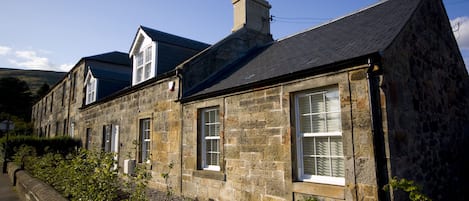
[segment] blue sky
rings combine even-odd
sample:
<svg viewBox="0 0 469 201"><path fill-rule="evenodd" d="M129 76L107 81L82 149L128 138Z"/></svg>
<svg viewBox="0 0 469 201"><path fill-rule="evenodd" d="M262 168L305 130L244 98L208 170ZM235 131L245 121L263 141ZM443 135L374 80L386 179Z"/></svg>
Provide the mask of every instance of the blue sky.
<svg viewBox="0 0 469 201"><path fill-rule="evenodd" d="M83 0L77 1L55 0L44 1L22 0L4 1L0 4L0 67L23 69L35 69L59 71L67 71L77 63L80 58L112 51L128 52L138 27L142 25L173 34L213 44L231 33L233 16L231 0L141 0L137 1L111 0ZM378 0L269 0L272 6L271 13L275 18L271 25L271 29L274 39L283 38L353 12L378 2ZM452 25L467 67L469 62L469 0L444 0L448 15Z"/></svg>

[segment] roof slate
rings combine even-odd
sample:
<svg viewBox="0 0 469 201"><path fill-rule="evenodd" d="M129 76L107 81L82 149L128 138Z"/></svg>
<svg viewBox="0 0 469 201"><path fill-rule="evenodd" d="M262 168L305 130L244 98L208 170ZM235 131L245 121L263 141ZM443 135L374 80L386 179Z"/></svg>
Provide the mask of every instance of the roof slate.
<svg viewBox="0 0 469 201"><path fill-rule="evenodd" d="M95 65L89 67L90 71L91 70L92 74L95 78L107 80L112 80L129 82L131 81L132 69L129 65L129 67L118 67L114 66L111 68L103 66Z"/></svg>
<svg viewBox="0 0 469 201"><path fill-rule="evenodd" d="M210 46L209 44L204 43L197 41L185 38L167 33L152 29L144 26L140 26L143 31L150 37L151 37L153 41L158 41L178 46L196 50L202 50Z"/></svg>
<svg viewBox="0 0 469 201"><path fill-rule="evenodd" d="M254 56L252 54L240 59L235 65L227 66L229 75L215 74L213 78L204 83L199 87L200 91L189 94L184 98L200 96L206 94L255 83L274 78L297 73L307 70L345 61L383 51L391 44L394 39L400 32L415 10L418 6L421 0L387 0L379 3L344 17L287 38L276 41L268 46L263 48L261 52Z"/></svg>
<svg viewBox="0 0 469 201"><path fill-rule="evenodd" d="M118 64L128 66L132 65L131 64L131 62L127 53L126 53L115 51L111 52L101 54L85 57L82 59L89 60L93 60L110 63Z"/></svg>

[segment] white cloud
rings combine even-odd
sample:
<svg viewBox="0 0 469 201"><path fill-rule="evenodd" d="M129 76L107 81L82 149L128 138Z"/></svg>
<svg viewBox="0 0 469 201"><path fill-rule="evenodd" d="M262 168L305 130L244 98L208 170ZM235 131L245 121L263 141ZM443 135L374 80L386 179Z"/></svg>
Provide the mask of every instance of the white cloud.
<svg viewBox="0 0 469 201"><path fill-rule="evenodd" d="M458 17L450 21L453 28L453 31L456 39L460 48L463 49L469 49L469 16L461 16L463 17Z"/></svg>
<svg viewBox="0 0 469 201"><path fill-rule="evenodd" d="M8 54L11 50L11 48L6 46L0 46L0 55L4 55Z"/></svg>
<svg viewBox="0 0 469 201"><path fill-rule="evenodd" d="M56 70L66 72L70 70L74 67L74 64L63 64L57 67L59 68Z"/></svg>
<svg viewBox="0 0 469 201"><path fill-rule="evenodd" d="M50 69L52 65L50 63L48 58L38 56L36 52L34 51L29 50L27 51L16 51L15 53L16 59L9 59L9 62L19 67L29 68L36 69Z"/></svg>
<svg viewBox="0 0 469 201"><path fill-rule="evenodd" d="M73 66L73 64L66 64L56 65L51 62L49 58L42 54L51 54L52 52L45 50L40 50L36 51L32 50L26 50L24 51L16 51L12 54L13 58L8 59L9 62L19 68L24 69L46 70L53 71L69 71ZM8 51L12 51L11 47ZM0 48L0 53L2 51Z"/></svg>

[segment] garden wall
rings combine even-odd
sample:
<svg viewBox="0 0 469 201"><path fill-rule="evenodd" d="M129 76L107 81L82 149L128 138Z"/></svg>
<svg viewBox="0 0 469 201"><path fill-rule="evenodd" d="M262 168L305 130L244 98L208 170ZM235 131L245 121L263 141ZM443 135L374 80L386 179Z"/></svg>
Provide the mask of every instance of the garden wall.
<svg viewBox="0 0 469 201"><path fill-rule="evenodd" d="M66 199L60 195L57 191L47 184L35 178L30 175L25 171L20 169L20 167L13 163L8 163L7 168L9 177L12 182L16 187L17 192L21 200L30 201L66 201Z"/></svg>

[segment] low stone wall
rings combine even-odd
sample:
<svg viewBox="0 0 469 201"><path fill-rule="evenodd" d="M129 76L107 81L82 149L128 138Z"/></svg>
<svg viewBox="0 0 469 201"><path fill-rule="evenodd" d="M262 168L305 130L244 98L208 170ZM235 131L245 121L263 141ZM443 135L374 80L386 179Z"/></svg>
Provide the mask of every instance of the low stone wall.
<svg viewBox="0 0 469 201"><path fill-rule="evenodd" d="M35 178L30 175L25 171L21 170L20 167L12 163L8 163L7 169L9 177L13 184L16 185L16 188L21 200L30 201L68 201L64 197L53 188L49 185L45 183L40 180Z"/></svg>

